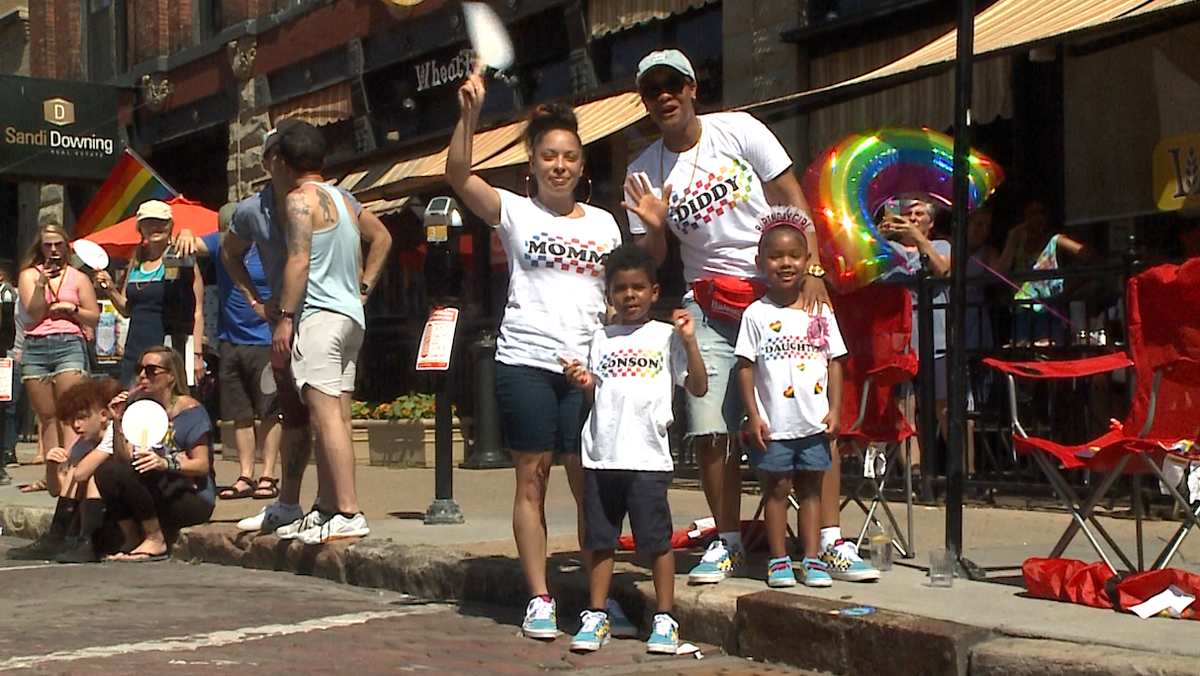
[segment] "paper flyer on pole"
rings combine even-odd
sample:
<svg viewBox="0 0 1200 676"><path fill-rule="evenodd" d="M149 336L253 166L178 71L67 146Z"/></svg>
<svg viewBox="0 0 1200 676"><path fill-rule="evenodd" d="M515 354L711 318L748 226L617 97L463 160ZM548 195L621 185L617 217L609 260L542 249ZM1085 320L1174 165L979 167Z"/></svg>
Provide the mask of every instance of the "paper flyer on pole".
<svg viewBox="0 0 1200 676"><path fill-rule="evenodd" d="M416 363L416 370L420 371L435 370L448 370L449 368L459 310L455 308L439 308L432 313L424 328L422 335Z"/></svg>

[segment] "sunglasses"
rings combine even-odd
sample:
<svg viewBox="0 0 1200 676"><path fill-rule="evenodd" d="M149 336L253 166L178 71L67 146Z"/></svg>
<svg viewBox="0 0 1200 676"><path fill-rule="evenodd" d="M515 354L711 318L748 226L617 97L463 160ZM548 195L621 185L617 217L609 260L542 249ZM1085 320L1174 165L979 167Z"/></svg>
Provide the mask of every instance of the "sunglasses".
<svg viewBox="0 0 1200 676"><path fill-rule="evenodd" d="M48 250L58 248L60 247L65 248L68 246L68 243L64 241L58 241L56 242L44 242L41 244L42 248Z"/></svg>
<svg viewBox="0 0 1200 676"><path fill-rule="evenodd" d="M680 94L689 82L688 78L679 73L674 72L662 78L654 80L650 79L643 81L639 88L639 93L643 98L652 99L659 97L664 92L672 95L676 95Z"/></svg>
<svg viewBox="0 0 1200 676"><path fill-rule="evenodd" d="M169 369L164 366L156 364L139 364L135 371L136 376L145 373L147 378L152 378L158 375L158 374L167 372Z"/></svg>

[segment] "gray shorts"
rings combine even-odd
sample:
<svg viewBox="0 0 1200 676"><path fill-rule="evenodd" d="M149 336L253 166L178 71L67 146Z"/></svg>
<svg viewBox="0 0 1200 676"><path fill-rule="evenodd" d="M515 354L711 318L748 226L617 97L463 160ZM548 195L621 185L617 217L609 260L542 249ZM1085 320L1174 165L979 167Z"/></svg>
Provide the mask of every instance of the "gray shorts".
<svg viewBox="0 0 1200 676"><path fill-rule="evenodd" d="M305 385L329 396L336 397L355 390L356 361L364 339L364 329L347 316L333 312L318 310L300 320L293 342L291 366L297 387L302 393Z"/></svg>

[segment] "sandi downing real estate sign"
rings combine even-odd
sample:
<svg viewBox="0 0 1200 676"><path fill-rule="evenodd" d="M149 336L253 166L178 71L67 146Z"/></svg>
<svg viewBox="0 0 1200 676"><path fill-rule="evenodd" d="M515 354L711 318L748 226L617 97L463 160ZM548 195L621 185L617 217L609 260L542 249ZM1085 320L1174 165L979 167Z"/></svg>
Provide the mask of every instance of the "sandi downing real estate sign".
<svg viewBox="0 0 1200 676"><path fill-rule="evenodd" d="M52 181L70 180L101 181L109 174L123 149L118 133L116 88L108 86L77 82L0 75L0 175L15 178Z"/></svg>

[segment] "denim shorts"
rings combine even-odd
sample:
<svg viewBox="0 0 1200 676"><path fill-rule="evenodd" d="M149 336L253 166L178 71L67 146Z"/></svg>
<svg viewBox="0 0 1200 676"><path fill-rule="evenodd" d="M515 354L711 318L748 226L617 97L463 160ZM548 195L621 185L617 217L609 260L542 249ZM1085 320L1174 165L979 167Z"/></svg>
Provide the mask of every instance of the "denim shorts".
<svg viewBox="0 0 1200 676"><path fill-rule="evenodd" d="M54 334L46 336L26 336L22 356L22 381L54 377L64 373L77 372L88 375L90 361L85 340L82 336L71 334Z"/></svg>
<svg viewBox="0 0 1200 676"><path fill-rule="evenodd" d="M783 440L769 440L765 451L752 446L749 454L752 467L767 473L790 473L798 471L823 472L832 468L831 452L828 438L823 432L806 438Z"/></svg>
<svg viewBox="0 0 1200 676"><path fill-rule="evenodd" d="M690 313L694 321L696 339L703 359L708 380L708 391L703 397L696 397L687 392L688 429L686 437L724 434L740 429L744 411L734 378L734 368L736 364L734 349L740 327L737 323L706 317L698 304L691 296L685 296L682 308Z"/></svg>
<svg viewBox="0 0 1200 676"><path fill-rule="evenodd" d="M543 451L557 451L561 453L580 453L581 432L585 417L582 390L573 386L563 374L528 366L518 366L496 362L495 390L507 449L518 452Z"/></svg>

